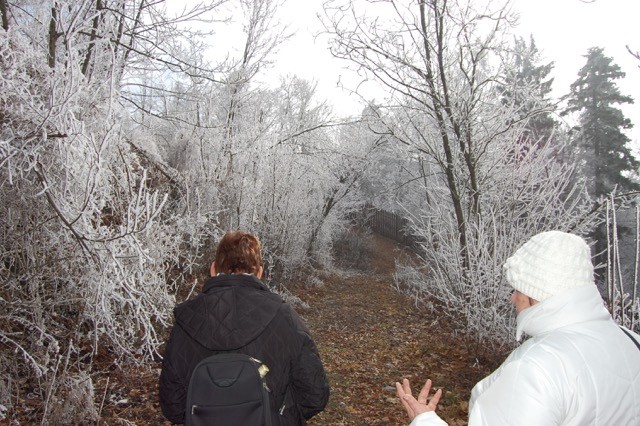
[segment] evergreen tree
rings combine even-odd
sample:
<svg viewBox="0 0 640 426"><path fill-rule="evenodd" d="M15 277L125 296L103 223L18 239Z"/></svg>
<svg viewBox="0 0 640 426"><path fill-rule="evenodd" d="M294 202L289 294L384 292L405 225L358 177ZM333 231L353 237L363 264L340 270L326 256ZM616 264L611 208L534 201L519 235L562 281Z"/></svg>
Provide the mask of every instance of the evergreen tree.
<svg viewBox="0 0 640 426"><path fill-rule="evenodd" d="M618 65L614 64L611 58L605 56L602 48L595 47L588 50L586 65L579 71L577 80L572 84L566 113L574 112L578 113L579 123L574 139L577 157L585 177L593 180L591 187L591 195L597 199L607 195L617 187L618 192L636 190L640 187L634 180L640 163L633 156L627 144L631 141L623 131L632 127L630 120L624 117L622 111L615 105L629 103L633 103L633 99L620 93L615 81L625 76Z"/></svg>
<svg viewBox="0 0 640 426"><path fill-rule="evenodd" d="M605 56L602 48L595 47L588 50L586 65L578 72L578 78L571 86L566 113L578 113L577 131L573 138L577 163L583 176L588 180L591 196L598 200L610 194L615 188L617 194L636 190L640 188L636 180L639 163L633 156L627 144L631 141L623 131L632 127L630 120L625 117L617 105L633 103L633 99L620 93L615 81L625 76L618 65L614 64L611 58ZM598 263L606 262L606 229L604 224L595 229L592 235L594 240Z"/></svg>

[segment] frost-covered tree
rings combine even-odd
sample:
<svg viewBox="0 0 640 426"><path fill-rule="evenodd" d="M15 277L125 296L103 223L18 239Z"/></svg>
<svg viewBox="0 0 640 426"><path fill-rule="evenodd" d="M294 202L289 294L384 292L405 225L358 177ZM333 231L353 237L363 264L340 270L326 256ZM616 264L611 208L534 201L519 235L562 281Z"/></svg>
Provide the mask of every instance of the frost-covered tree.
<svg viewBox="0 0 640 426"><path fill-rule="evenodd" d="M378 133L408 148L405 159L409 169L421 170L422 179L413 179L425 194L421 208L413 217L414 231L422 241L423 275L406 281L419 294L433 296L447 307L446 312L459 321L459 328L479 342L505 338L509 324L508 288L501 283L501 265L517 246L535 233L552 227L567 230L576 225L585 210L580 190L571 186L571 166L550 162L550 154L562 148L523 137L526 123L521 116L521 104L516 102L503 103L497 93L506 73L507 37L511 20L506 7L493 8L468 1L425 0L414 2L397 0L344 2L336 0L327 4L326 26L333 35L332 53L355 64L364 75L381 83L390 92L387 103L372 110L378 117Z"/></svg>
<svg viewBox="0 0 640 426"><path fill-rule="evenodd" d="M348 139L337 130L340 124L332 120L331 111L318 97L313 83L289 76L277 88L268 90L260 86L260 71L269 64L271 55L286 38L286 33L275 19L275 11L281 2L272 0L244 0L230 3L229 25L233 26L236 36L225 44L224 62L205 78L200 75L161 72L151 67L138 66L124 74L127 100L135 118L135 134L144 133L147 137L137 139L137 147L172 176L172 169L182 177L186 188L192 189L189 200L205 211L212 226L224 229L242 228L259 233L267 253L279 267L291 270L311 257L326 258L331 238L341 228L348 211L355 207L363 153L350 157L362 144L358 141L341 142Z"/></svg>
<svg viewBox="0 0 640 426"><path fill-rule="evenodd" d="M3 200L0 216L0 306L0 332L1 348L0 403L15 417L12 393L22 393L24 387L34 387L41 398L38 412L45 422L97 422L97 411L93 403L93 358L98 352L110 354L121 362L141 361L155 355L161 340L158 330L170 323L171 308L175 301L171 291L172 281L182 273L190 273L203 233L204 218L186 202L192 194L176 172L144 148L144 134L132 132L122 88L132 63L183 68L183 72L205 75L209 70L184 61L178 52L167 47L186 34L175 25L183 19L202 17L213 9L211 5L182 10L184 14L168 18L162 2L104 1L2 2L3 28L0 33L0 196Z"/></svg>

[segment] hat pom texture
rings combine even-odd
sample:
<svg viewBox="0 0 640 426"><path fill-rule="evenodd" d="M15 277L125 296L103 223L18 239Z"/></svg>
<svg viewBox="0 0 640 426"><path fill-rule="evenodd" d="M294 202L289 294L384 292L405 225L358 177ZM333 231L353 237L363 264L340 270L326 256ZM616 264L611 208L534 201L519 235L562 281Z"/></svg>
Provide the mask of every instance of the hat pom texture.
<svg viewBox="0 0 640 426"><path fill-rule="evenodd" d="M503 266L507 280L511 286L525 295L539 301L543 301L556 294L571 288L594 284L594 271L589 247L585 241L579 236L558 231L549 231L535 235L512 255Z"/></svg>

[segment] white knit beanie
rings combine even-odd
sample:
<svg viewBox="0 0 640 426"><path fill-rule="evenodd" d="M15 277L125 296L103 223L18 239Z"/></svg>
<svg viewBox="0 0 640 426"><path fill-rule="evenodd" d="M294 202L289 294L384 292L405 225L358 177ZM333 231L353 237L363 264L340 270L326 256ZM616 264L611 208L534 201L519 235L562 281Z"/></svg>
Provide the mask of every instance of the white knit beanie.
<svg viewBox="0 0 640 426"><path fill-rule="evenodd" d="M538 301L542 301L566 289L588 285L594 285L594 275L589 246L581 237L560 231L549 231L535 235L512 255L503 266L507 280L511 286L525 295Z"/></svg>

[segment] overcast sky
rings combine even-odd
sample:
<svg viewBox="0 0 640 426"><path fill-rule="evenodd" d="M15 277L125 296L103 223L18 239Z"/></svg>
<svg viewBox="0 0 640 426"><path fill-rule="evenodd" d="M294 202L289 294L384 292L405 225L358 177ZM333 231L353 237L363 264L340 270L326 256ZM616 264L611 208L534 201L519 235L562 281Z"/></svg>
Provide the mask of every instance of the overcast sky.
<svg viewBox="0 0 640 426"><path fill-rule="evenodd" d="M584 56L590 47L599 46L604 48L604 53L613 59L627 75L625 79L617 82L622 93L638 100L636 105L623 108L624 114L637 126L630 135L637 145L640 138L640 63L626 51L625 45L629 45L634 51L640 51L640 0L596 0L590 3L579 0L512 0L513 9L520 14L520 24L516 31L526 39L531 34L548 62L554 61L554 96L568 94L570 84L576 80L578 71L586 62ZM348 84L357 81L351 73L343 69L347 64L331 57L326 45L326 37L314 38L314 34L320 31L321 26L316 17L322 10L322 0L288 0L285 4L281 20L296 34L281 48L274 67L269 73L268 78L283 74L295 74L307 79L315 79L318 84L318 95L334 104L334 111L341 115L352 114L357 115L361 109L356 100L349 97L337 87L338 79Z"/></svg>
<svg viewBox="0 0 640 426"><path fill-rule="evenodd" d="M554 93L558 96L569 93L570 85L576 80L578 71L586 64L585 54L590 47L598 46L604 48L604 54L609 57L626 73L626 78L616 81L622 94L633 97L636 102L633 106L622 106L624 113L636 126L630 135L638 147L640 136L640 62L629 54L625 46L627 45L634 51L640 51L640 0L597 0L591 3L586 3L579 0L515 0L514 5L520 12L520 22L519 30L524 34L532 34L548 60L554 62Z"/></svg>

